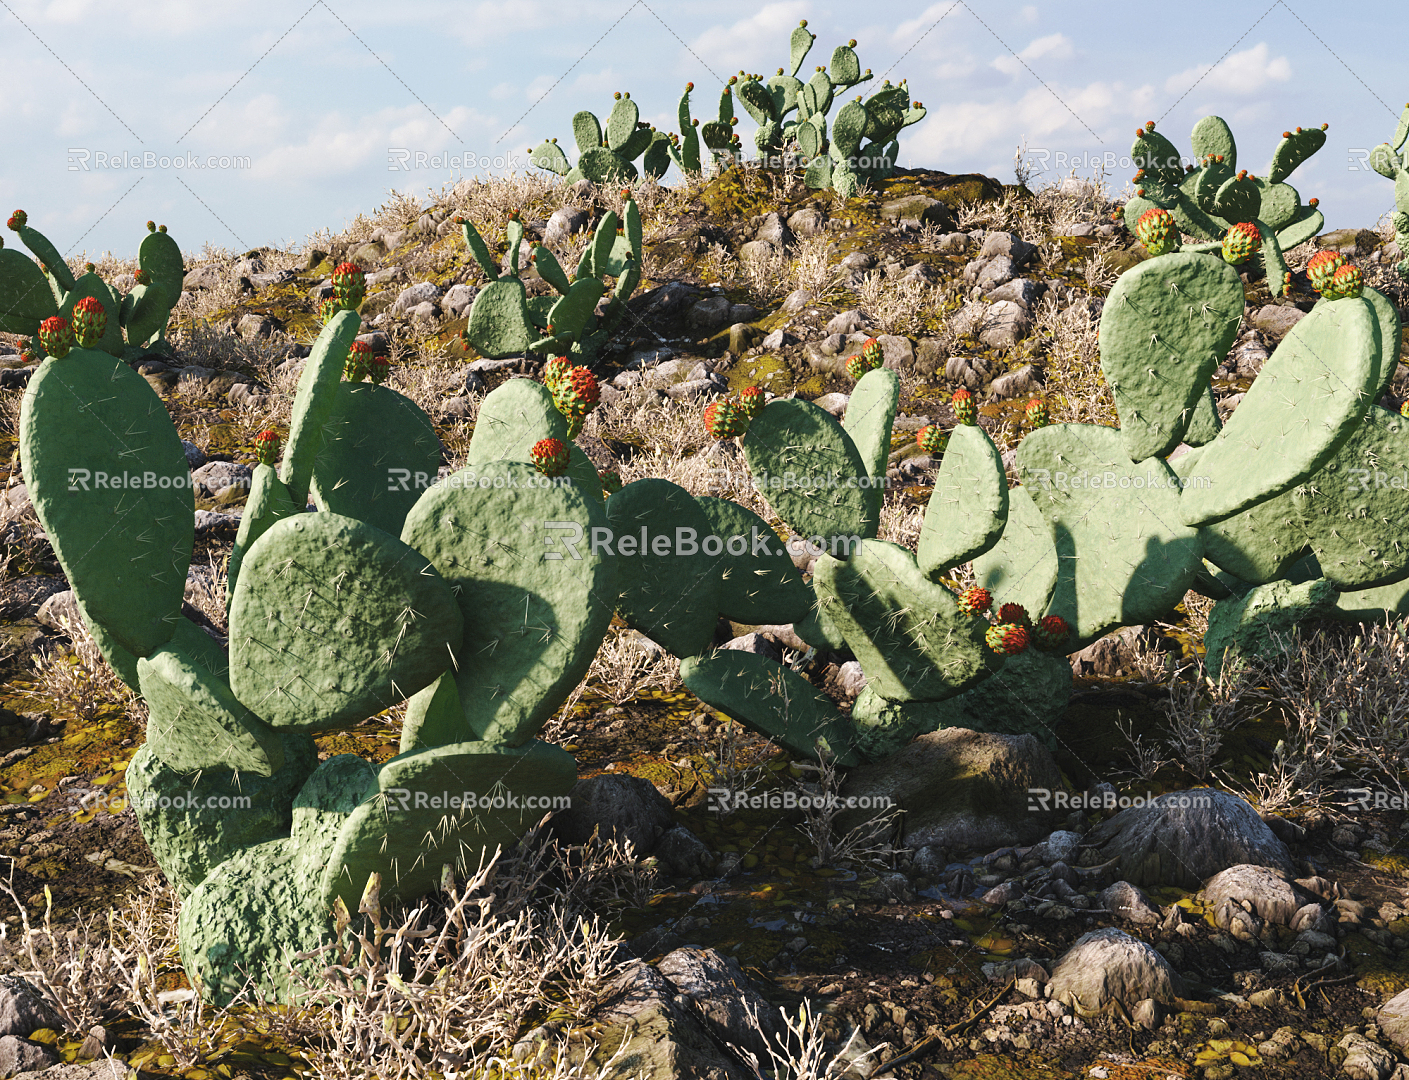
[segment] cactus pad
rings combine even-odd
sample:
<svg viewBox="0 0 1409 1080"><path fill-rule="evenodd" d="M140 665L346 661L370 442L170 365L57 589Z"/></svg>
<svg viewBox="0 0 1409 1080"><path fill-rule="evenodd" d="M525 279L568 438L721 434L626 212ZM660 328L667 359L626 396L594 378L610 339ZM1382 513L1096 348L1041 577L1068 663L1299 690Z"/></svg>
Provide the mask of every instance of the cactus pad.
<svg viewBox="0 0 1409 1080"><path fill-rule="evenodd" d="M918 545L917 560L920 569L931 579L948 569L982 555L997 543L1007 521L1009 496L1006 476L999 451L985 432L976 426L959 426L953 433L945 453L925 515Z"/></svg>
<svg viewBox="0 0 1409 1080"><path fill-rule="evenodd" d="M806 618L815 598L771 527L759 516L732 501L703 496L695 501L710 523L710 534L724 545L717 558L720 580L718 591L719 613L729 619L747 625L796 622ZM741 538L733 552L729 547L730 539Z"/></svg>

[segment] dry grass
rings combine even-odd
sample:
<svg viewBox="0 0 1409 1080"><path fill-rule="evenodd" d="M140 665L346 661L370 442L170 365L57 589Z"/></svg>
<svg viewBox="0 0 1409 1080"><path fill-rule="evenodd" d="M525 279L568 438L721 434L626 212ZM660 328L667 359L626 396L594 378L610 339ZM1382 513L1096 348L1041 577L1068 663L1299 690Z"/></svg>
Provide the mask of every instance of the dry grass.
<svg viewBox="0 0 1409 1080"><path fill-rule="evenodd" d="M879 272L872 272L865 275L855 289L862 308L871 319L873 333L914 336L926 333L931 322L943 315L953 291L952 286L943 284L928 286L919 282L892 279Z"/></svg>
<svg viewBox="0 0 1409 1080"><path fill-rule="evenodd" d="M63 621L72 642L70 649L53 648L36 651L32 657L30 680L24 684L16 684L20 693L63 715L70 715L85 723L104 713L121 711L145 725L147 714L146 702L140 696L124 684L102 656L97 644L81 621L75 626Z"/></svg>
<svg viewBox="0 0 1409 1080"><path fill-rule="evenodd" d="M1116 426L1117 420L1113 398L1101 372L1097 335L1098 322L1083 303L1061 307L1051 295L1038 302L1032 314L1034 336L1046 341L1046 398L1053 423L1083 423Z"/></svg>

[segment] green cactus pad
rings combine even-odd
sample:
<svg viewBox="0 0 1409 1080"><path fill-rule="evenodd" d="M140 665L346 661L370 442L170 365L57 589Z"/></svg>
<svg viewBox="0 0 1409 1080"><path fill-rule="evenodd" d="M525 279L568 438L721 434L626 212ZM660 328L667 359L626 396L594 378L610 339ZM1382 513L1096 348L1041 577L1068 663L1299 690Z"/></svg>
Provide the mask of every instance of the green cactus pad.
<svg viewBox="0 0 1409 1080"><path fill-rule="evenodd" d="M589 111L584 110L573 115L572 126L575 140L579 154L584 154L592 150L602 148L604 140L602 129L597 117Z"/></svg>
<svg viewBox="0 0 1409 1080"><path fill-rule="evenodd" d="M1036 620L1047 612L1058 578L1058 558L1050 528L1025 487L1017 487L1008 491L1008 507L1006 524L996 545L973 560L973 570L977 584L991 592L995 608L1007 603L1018 603Z"/></svg>
<svg viewBox="0 0 1409 1080"><path fill-rule="evenodd" d="M580 155L577 167L586 178L597 184L611 184L631 181L637 179L638 173L634 165L606 147L600 147L586 152Z"/></svg>
<svg viewBox="0 0 1409 1080"><path fill-rule="evenodd" d="M237 701L228 686L179 648L168 644L137 663L141 692L151 712L147 725L147 743L165 766L177 772L236 770L267 778L284 765L282 737Z"/></svg>
<svg viewBox="0 0 1409 1080"><path fill-rule="evenodd" d="M1376 624L1383 624L1409 613L1409 581L1402 581L1376 588L1346 592L1339 595L1335 608L1329 613L1332 617L1346 621Z"/></svg>
<svg viewBox="0 0 1409 1080"><path fill-rule="evenodd" d="M876 536L878 511L868 492L869 474L858 449L844 429L826 411L803 399L783 399L770 402L752 422L743 442L745 458L756 484L786 523L804 537L820 537L829 547L840 538Z"/></svg>
<svg viewBox="0 0 1409 1080"><path fill-rule="evenodd" d="M339 896L355 911L370 872L381 873L381 898L410 900L431 890L441 881L443 865L450 864L461 877L473 872L498 847L509 848L553 806L525 808L524 801L565 797L577 781L576 764L571 755L551 743L533 742L514 749L487 742L465 742L390 759L377 774L380 792L349 814L334 843L318 888L326 906ZM461 805L467 794L478 800L501 798L503 802L482 808Z"/></svg>
<svg viewBox="0 0 1409 1080"><path fill-rule="evenodd" d="M877 692L892 701L939 700L958 693L989 675L999 662L984 643L985 621L962 614L952 591L925 578L908 550L879 540L866 540L846 562L823 555L814 566L814 585L820 597L829 596L837 600L827 608Z"/></svg>
<svg viewBox="0 0 1409 1080"><path fill-rule="evenodd" d="M562 150L556 143L546 140L530 152L529 159L530 164L555 173L560 176L565 175L571 167L566 156Z"/></svg>
<svg viewBox="0 0 1409 1080"><path fill-rule="evenodd" d="M1132 145L1131 156L1136 167L1167 184L1178 185L1184 175L1179 152L1164 135L1153 130L1142 129Z"/></svg>
<svg viewBox="0 0 1409 1080"><path fill-rule="evenodd" d="M608 527L607 512L575 485L549 481L530 464L509 461L467 466L424 495L408 516L401 539L429 559L456 595L468 631L457 653L456 680L468 727L477 738L514 745L530 740L583 678L611 622L616 593L613 556L592 544Z"/></svg>
<svg viewBox="0 0 1409 1080"><path fill-rule="evenodd" d="M47 269L48 273L60 290L66 293L75 290L76 280L62 255L46 237L31 226L26 225L17 230L18 238Z"/></svg>
<svg viewBox="0 0 1409 1080"><path fill-rule="evenodd" d="M418 405L387 386L344 382L338 386L336 404L324 428L324 438L314 465L312 492L320 510L361 520L393 536L399 535L409 510L436 479L440 458L440 440L431 421Z"/></svg>
<svg viewBox="0 0 1409 1080"><path fill-rule="evenodd" d="M1236 142L1229 126L1222 118L1210 115L1203 118L1195 124L1191 134L1191 141L1195 162L1202 162L1211 155L1223 158L1222 165L1230 172L1237 172L1237 155Z"/></svg>
<svg viewBox="0 0 1409 1080"><path fill-rule="evenodd" d="M360 721L417 692L441 675L461 641L462 615L450 588L423 555L370 525L334 514L299 514L273 524L247 551L230 607L231 686L239 700L280 730L319 731Z"/></svg>
<svg viewBox="0 0 1409 1080"><path fill-rule="evenodd" d="M129 345L141 347L153 344L164 335L175 299L169 295L161 284L154 281L150 284L137 286L123 298L121 319Z"/></svg>
<svg viewBox="0 0 1409 1080"><path fill-rule="evenodd" d="M468 248L490 283L498 281L500 276L498 263L475 226L467 217L462 220L462 234Z"/></svg>
<svg viewBox="0 0 1409 1080"><path fill-rule="evenodd" d="M1113 393L1128 457L1134 462L1169 453L1181 441L1201 396L1207 396L1210 378L1235 341L1244 308L1243 287L1236 271L1221 259L1210 255L1177 252L1146 260L1120 276L1105 303L1099 325L1101 368Z"/></svg>
<svg viewBox="0 0 1409 1080"><path fill-rule="evenodd" d="M719 650L703 656L685 658L680 665L681 680L700 700L777 743L794 754L807 759L816 757L819 741L839 765L857 765L861 762L852 749L852 731L837 711L833 702L799 675L765 657L731 650Z"/></svg>
<svg viewBox="0 0 1409 1080"><path fill-rule="evenodd" d="M177 242L165 231L149 231L139 246L138 259L140 268L150 273L152 282L160 286L172 305L180 298L184 283L184 261Z"/></svg>
<svg viewBox="0 0 1409 1080"><path fill-rule="evenodd" d="M885 483L893 423L898 404L900 391L899 379L894 372L884 368L866 372L855 386L848 403L842 426L855 445L871 482L866 489L878 520L885 493Z"/></svg>
<svg viewBox="0 0 1409 1080"><path fill-rule="evenodd" d="M839 601L833 596L818 597L814 594L811 608L803 619L794 621L794 631L806 644L820 651L829 650L840 650L846 648L846 640L840 628L826 612Z"/></svg>
<svg viewBox="0 0 1409 1080"><path fill-rule="evenodd" d="M1184 443L1191 447L1202 447L1213 441L1222 429L1222 421L1217 410L1216 400L1210 383L1198 397L1183 436Z"/></svg>
<svg viewBox="0 0 1409 1080"><path fill-rule="evenodd" d="M40 322L57 314L58 309L46 279L34 262L18 250L11 248L0 248L0 332L35 337Z"/></svg>
<svg viewBox="0 0 1409 1080"><path fill-rule="evenodd" d="M829 74L834 83L846 87L863 80L858 56L850 46L842 45L834 49L829 66Z"/></svg>
<svg viewBox="0 0 1409 1080"><path fill-rule="evenodd" d="M711 535L711 520L687 491L663 479L647 478L626 485L607 500L606 510L617 567L617 585L621 591L616 610L624 621L680 658L696 654L709 645L717 623L723 566L718 555L710 556L701 551L677 554L688 546L679 542Z"/></svg>
<svg viewBox="0 0 1409 1080"><path fill-rule="evenodd" d="M762 125L778 119L777 107L771 94L761 81L749 78L740 82L737 87L737 95L756 124Z"/></svg>
<svg viewBox="0 0 1409 1080"><path fill-rule="evenodd" d="M815 39L815 35L806 29L804 24L792 30L789 41L790 61L790 74L795 77Z"/></svg>
<svg viewBox="0 0 1409 1080"><path fill-rule="evenodd" d="M534 265L541 277L561 293L566 293L571 287L569 280L556 257L549 249L540 245L533 250Z"/></svg>
<svg viewBox="0 0 1409 1080"><path fill-rule="evenodd" d="M1058 556L1059 576L1048 612L1062 616L1073 629L1074 650L1118 627L1149 622L1167 615L1182 600L1201 567L1201 544L1197 531L1180 522L1180 480L1167 463L1157 457L1132 465L1124 451L1121 431L1092 425L1066 424L1035 430L1019 444L1017 462L1024 486L1048 523Z"/></svg>
<svg viewBox="0 0 1409 1080"><path fill-rule="evenodd" d="M138 748L125 773L128 798L143 836L159 866L179 895L186 898L215 868L238 851L290 834L293 799L319 762L316 744L307 735L282 733L284 765L270 776L262 777L249 772L203 771L183 774L164 766L150 743Z"/></svg>
<svg viewBox="0 0 1409 1080"><path fill-rule="evenodd" d="M30 499L75 593L81 597L86 614L101 623L123 649L136 656L148 656L171 637L178 622L194 540L193 505L187 460L164 404L141 375L103 351L75 349L61 360L47 359L30 380L21 405L20 446Z"/></svg>
<svg viewBox="0 0 1409 1080"><path fill-rule="evenodd" d="M542 384L530 379L514 379L502 384L488 395L481 404L467 455L467 465L506 461L530 462L532 445L545 438L556 438L568 443L566 419L553 403L552 395Z"/></svg>
<svg viewBox="0 0 1409 1080"><path fill-rule="evenodd" d="M759 516L732 501L704 496L695 500L710 523L710 536L718 539L724 547L716 559L719 570L718 604L720 614L733 621L748 625L795 622L806 618L812 608L814 597L771 527ZM740 538L748 544L742 554L730 551L728 544L734 538Z"/></svg>
<svg viewBox="0 0 1409 1080"><path fill-rule="evenodd" d="M1217 439L1206 447L1198 465L1208 484L1186 488L1180 501L1182 521L1191 526L1210 525L1306 481L1333 456L1371 405L1370 394L1379 383L1381 344L1379 322L1369 301L1348 298L1315 309L1295 325L1270 358Z"/></svg>
<svg viewBox="0 0 1409 1080"><path fill-rule="evenodd" d="M839 162L855 158L858 154L868 121L867 108L858 101L851 101L842 107L832 125L832 156L835 162ZM826 112L825 108L818 111Z"/></svg>
<svg viewBox="0 0 1409 1080"><path fill-rule="evenodd" d="M999 541L1008 519L1009 497L1006 474L999 451L985 431L976 426L962 425L952 430L927 508L918 544L917 562L922 572L933 580L950 568L983 555Z"/></svg>
<svg viewBox="0 0 1409 1080"><path fill-rule="evenodd" d="M1378 381L1370 396L1376 403L1392 385L1402 353L1403 337L1403 328L1394 304L1381 293L1367 286L1362 289L1361 298L1371 306L1380 326L1380 339L1383 351L1380 361L1380 372ZM1323 300L1317 302L1316 308L1334 301Z"/></svg>
<svg viewBox="0 0 1409 1080"><path fill-rule="evenodd" d="M525 288L521 279L515 276L506 276L487 283L475 296L465 333L469 342L486 357L498 358L526 352L537 335L532 332Z"/></svg>
<svg viewBox="0 0 1409 1080"><path fill-rule="evenodd" d="M559 299L550 312L549 323L555 327L555 335L559 341L571 343L592 320L597 303L605 290L600 278L588 277L579 279L571 284L568 292Z"/></svg>
<svg viewBox="0 0 1409 1080"><path fill-rule="evenodd" d="M470 739L474 735L467 722L453 672L448 671L410 698L402 729L399 752L405 754Z"/></svg>
<svg viewBox="0 0 1409 1080"><path fill-rule="evenodd" d="M1326 132L1319 127L1313 127L1299 130L1282 139L1274 151L1267 173L1268 180L1273 183L1278 183L1321 148L1326 142Z"/></svg>
<svg viewBox="0 0 1409 1080"><path fill-rule="evenodd" d="M188 617L183 617L177 624L169 646L180 650L223 683L228 683L229 668L227 655L224 645Z"/></svg>
<svg viewBox="0 0 1409 1080"><path fill-rule="evenodd" d="M322 447L325 427L337 406L339 388L347 355L361 327L360 317L355 311L345 310L337 313L321 331L306 362L297 387L279 477L288 489L291 501L298 507L305 505L312 479L316 459Z"/></svg>
<svg viewBox="0 0 1409 1080"><path fill-rule="evenodd" d="M275 522L302 512L302 507L295 506L287 487L278 477L272 465L257 464L253 471L250 489L227 565L226 605L228 609L245 554L253 544Z"/></svg>

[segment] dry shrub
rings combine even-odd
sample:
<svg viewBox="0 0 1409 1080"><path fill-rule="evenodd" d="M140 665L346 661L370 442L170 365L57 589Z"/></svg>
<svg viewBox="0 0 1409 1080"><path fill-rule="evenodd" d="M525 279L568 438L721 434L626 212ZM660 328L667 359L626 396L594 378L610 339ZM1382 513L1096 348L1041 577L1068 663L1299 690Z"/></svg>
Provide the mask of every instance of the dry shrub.
<svg viewBox="0 0 1409 1080"><path fill-rule="evenodd" d="M145 701L125 684L107 663L93 638L81 621L76 626L62 620L72 643L69 649L54 648L36 651L32 658L30 682L14 684L22 695L34 698L61 714L69 714L81 722L89 722L100 714L112 711L124 712L145 724L147 713Z"/></svg>

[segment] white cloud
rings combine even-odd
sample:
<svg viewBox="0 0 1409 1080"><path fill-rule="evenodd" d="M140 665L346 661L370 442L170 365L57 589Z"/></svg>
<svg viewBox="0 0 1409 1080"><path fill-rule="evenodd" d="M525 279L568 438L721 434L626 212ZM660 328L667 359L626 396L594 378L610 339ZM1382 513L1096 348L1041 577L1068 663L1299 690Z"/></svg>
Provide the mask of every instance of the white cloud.
<svg viewBox="0 0 1409 1080"><path fill-rule="evenodd" d="M1166 93L1183 94L1196 84L1200 92L1220 92L1244 95L1256 93L1275 83L1288 82L1292 76L1292 66L1286 56L1270 58L1268 45L1263 42L1247 50L1232 54L1215 66L1206 64L1194 66L1166 79L1164 87Z"/></svg>
<svg viewBox="0 0 1409 1080"><path fill-rule="evenodd" d="M892 38L897 44L910 42L933 27L935 23L943 18L942 26L947 26L962 13L958 0L942 0L944 2L933 4L914 18L898 25L892 34Z"/></svg>
<svg viewBox="0 0 1409 1080"><path fill-rule="evenodd" d="M1031 68L1035 61L1046 59L1050 61L1070 59L1074 54L1071 40L1060 32L1033 40L1018 56ZM1019 60L1010 54L1004 54L994 59L991 64L996 69L1010 75L1026 74L1027 70Z"/></svg>
<svg viewBox="0 0 1409 1080"><path fill-rule="evenodd" d="M805 0L784 0L777 3L766 4L753 15L732 25L711 27L695 37L691 47L708 65L725 77L737 70L732 65L742 64L746 70L775 70L779 60L787 56L787 40L791 32L809 12Z"/></svg>

